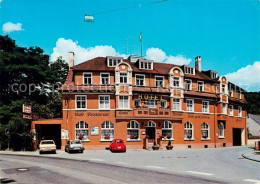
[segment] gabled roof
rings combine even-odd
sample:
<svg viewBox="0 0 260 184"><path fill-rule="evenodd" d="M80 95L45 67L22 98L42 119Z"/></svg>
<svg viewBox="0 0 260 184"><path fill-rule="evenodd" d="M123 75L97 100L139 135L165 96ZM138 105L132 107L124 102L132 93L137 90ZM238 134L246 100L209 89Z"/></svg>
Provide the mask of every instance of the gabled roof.
<svg viewBox="0 0 260 184"><path fill-rule="evenodd" d="M247 115L257 123L260 125L260 115L257 115L249 114Z"/></svg>

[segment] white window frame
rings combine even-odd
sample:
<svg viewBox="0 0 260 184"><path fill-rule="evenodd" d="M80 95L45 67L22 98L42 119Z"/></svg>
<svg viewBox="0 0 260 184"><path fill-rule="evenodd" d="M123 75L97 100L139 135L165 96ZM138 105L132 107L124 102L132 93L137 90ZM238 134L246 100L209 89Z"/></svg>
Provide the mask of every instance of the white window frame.
<svg viewBox="0 0 260 184"><path fill-rule="evenodd" d="M75 109L83 109L87 109L87 95L75 95ZM79 108L77 106L77 97L85 97L85 108L80 108L82 107ZM82 104L80 105L82 106Z"/></svg>
<svg viewBox="0 0 260 184"><path fill-rule="evenodd" d="M209 113L209 108L210 104L209 101L202 101L202 112L205 113ZM204 109L204 103L207 103L207 106L206 111L204 111L205 107Z"/></svg>
<svg viewBox="0 0 260 184"><path fill-rule="evenodd" d="M242 107L240 106L238 106L238 116L241 117L242 117Z"/></svg>
<svg viewBox="0 0 260 184"><path fill-rule="evenodd" d="M222 114L227 114L227 104L226 103L222 103Z"/></svg>
<svg viewBox="0 0 260 184"><path fill-rule="evenodd" d="M204 92L204 82L202 81L197 81L197 91L202 92ZM202 90L200 90L200 86L199 83L203 84L202 85Z"/></svg>
<svg viewBox="0 0 260 184"><path fill-rule="evenodd" d="M186 111L189 112L194 112L194 99L186 99ZM188 110L188 103L189 105L188 101L191 101L192 103L192 111Z"/></svg>
<svg viewBox="0 0 260 184"><path fill-rule="evenodd" d="M173 111L181 111L182 110L182 106L181 99L179 98L173 98ZM174 108L176 103L176 106L178 103L179 109ZM174 102L174 100L179 100L179 102Z"/></svg>
<svg viewBox="0 0 260 184"><path fill-rule="evenodd" d="M226 84L222 84L221 87L221 93L223 93L225 94L226 92ZM224 92L223 92L223 88L224 88Z"/></svg>
<svg viewBox="0 0 260 184"><path fill-rule="evenodd" d="M118 98L118 108L121 109L129 109L130 107L130 101L129 96L125 95L119 95ZM125 102L126 102L124 98L122 102L123 106L124 107L120 107L120 99L121 101L120 97L124 97L123 98L127 97L127 107L125 107Z"/></svg>
<svg viewBox="0 0 260 184"><path fill-rule="evenodd" d="M119 75L119 80L120 84L128 84L128 72L120 72ZM125 73L126 75L126 82L121 83L121 73ZM124 77L125 77L125 76L124 75Z"/></svg>
<svg viewBox="0 0 260 184"><path fill-rule="evenodd" d="M127 141L136 141L140 140L140 125L137 121L133 120L132 119L129 123L128 121L127 128ZM137 133L138 137L133 139L130 138L131 134L129 134L129 131L134 131L132 130L139 132ZM134 123L134 126L132 126L133 124L131 123Z"/></svg>
<svg viewBox="0 0 260 184"><path fill-rule="evenodd" d="M114 124L110 121L105 121L101 124L101 141L112 141L114 138L114 133L115 135L114 128ZM112 136L113 134L112 138L111 135L109 139L105 139L106 135L105 137L102 133L104 130L110 130L113 132ZM105 128L102 128L103 123L105 126ZM106 122L109 122L108 128Z"/></svg>
<svg viewBox="0 0 260 184"><path fill-rule="evenodd" d="M180 77L174 76L173 79L173 87L180 87ZM178 82L178 85L175 85L175 82ZM179 80L174 80L177 79Z"/></svg>
<svg viewBox="0 0 260 184"><path fill-rule="evenodd" d="M241 91L238 90L237 93L237 98L240 99L241 99Z"/></svg>
<svg viewBox="0 0 260 184"><path fill-rule="evenodd" d="M210 126L207 122L203 122L201 125L201 138L204 140L209 140L210 138ZM208 135L205 139L203 136L203 131L207 131L207 135ZM204 126L205 125L207 126Z"/></svg>
<svg viewBox="0 0 260 184"><path fill-rule="evenodd" d="M110 73L106 72L101 72L100 75L100 84L103 85L109 85L110 83ZM108 84L102 84L102 74L108 74Z"/></svg>
<svg viewBox="0 0 260 184"><path fill-rule="evenodd" d="M185 74L194 75L195 75L194 70L194 68L189 66L185 66L184 69Z"/></svg>
<svg viewBox="0 0 260 184"><path fill-rule="evenodd" d="M108 58L107 60L108 64L108 67L115 67L118 63L122 62L122 59L116 58ZM110 65L110 61L109 60L111 59L112 61L112 65ZM116 63L113 62L116 61Z"/></svg>
<svg viewBox="0 0 260 184"><path fill-rule="evenodd" d="M224 123L220 122L218 124L218 132L219 138L226 138L223 136L225 136L224 133L225 131L224 132L225 128L225 127ZM223 129L220 129L220 125L223 126ZM221 133L221 130L223 132ZM222 134L223 134L222 136L221 134Z"/></svg>
<svg viewBox="0 0 260 184"><path fill-rule="evenodd" d="M163 108L167 108L167 100L161 100L160 103L160 107ZM164 106L162 106L162 103L164 103Z"/></svg>
<svg viewBox="0 0 260 184"><path fill-rule="evenodd" d="M185 90L190 91L192 90L192 80L190 79L185 79ZM189 89L186 88L186 83L187 85L186 81L189 81L190 83L189 85Z"/></svg>
<svg viewBox="0 0 260 184"><path fill-rule="evenodd" d="M138 106L141 107L141 99L134 99L134 107L137 108ZM136 103L138 100L138 105L136 105Z"/></svg>
<svg viewBox="0 0 260 184"><path fill-rule="evenodd" d="M155 78L155 87L164 87L165 86L164 83L165 83L164 76L156 75ZM162 86L157 86L157 83L158 79L156 78L162 78ZM161 81L161 80L160 79L160 81Z"/></svg>
<svg viewBox="0 0 260 184"><path fill-rule="evenodd" d="M138 86L145 86L145 75L143 74L135 74L135 85ZM137 76L143 76L143 85L138 85L137 82Z"/></svg>
<svg viewBox="0 0 260 184"><path fill-rule="evenodd" d="M110 99L110 95L99 95L99 109L103 109L108 110L110 109ZM103 97L105 97L103 98L108 97L108 101L109 101L108 105L109 107L107 108L102 108L100 107L101 103L100 104L101 100L100 98Z"/></svg>
<svg viewBox="0 0 260 184"><path fill-rule="evenodd" d="M148 99L146 102L146 106L149 108L155 108L156 106L156 101L153 99ZM154 106L152 107L151 107L148 105L147 104L148 101L153 101L154 103L153 102Z"/></svg>
<svg viewBox="0 0 260 184"><path fill-rule="evenodd" d="M184 125L184 140L194 140L194 127L192 123L192 122L186 122ZM186 131L191 131L191 135L192 133L191 138L188 138L188 134L187 136ZM191 126L187 127L188 123L192 126L190 127Z"/></svg>
<svg viewBox="0 0 260 184"><path fill-rule="evenodd" d="M153 62L151 61L139 61L139 67L140 69L153 70ZM151 68L149 68L150 65Z"/></svg>
<svg viewBox="0 0 260 184"><path fill-rule="evenodd" d="M86 85L92 85L92 81L93 77L92 72L83 72L83 84ZM85 81L85 74L90 74L91 76L91 83L90 84L86 84Z"/></svg>
<svg viewBox="0 0 260 184"><path fill-rule="evenodd" d="M172 137L169 139L167 137L167 136L162 138L164 139L162 140L173 140L173 126L172 122L166 120L166 121L163 122L162 127L162 133L164 129L165 130L171 131L170 136ZM166 125L165 127L166 123L168 123L168 128ZM162 134L163 136L163 133Z"/></svg>
<svg viewBox="0 0 260 184"><path fill-rule="evenodd" d="M87 131L87 138L85 139L80 140L83 141L89 141L89 127L88 123L87 123L84 121L78 121L75 125L75 140L79 140L79 136L77 136L77 130L81 130L79 131L83 130ZM83 122L84 123L84 127L82 127L80 126L80 122ZM79 128L77 128L77 124L79 124Z"/></svg>
<svg viewBox="0 0 260 184"><path fill-rule="evenodd" d="M229 105L229 115L232 116L234 115L234 106L233 105ZM231 109L233 109L231 110ZM232 107L232 108L231 108Z"/></svg>

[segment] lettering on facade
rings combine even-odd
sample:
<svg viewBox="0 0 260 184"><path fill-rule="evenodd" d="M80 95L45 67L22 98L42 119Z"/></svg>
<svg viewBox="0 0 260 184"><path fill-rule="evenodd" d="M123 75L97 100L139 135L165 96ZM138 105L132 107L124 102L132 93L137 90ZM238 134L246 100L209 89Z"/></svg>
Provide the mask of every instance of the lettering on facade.
<svg viewBox="0 0 260 184"><path fill-rule="evenodd" d="M201 119L210 119L210 117L205 115L188 115L188 118Z"/></svg>
<svg viewBox="0 0 260 184"><path fill-rule="evenodd" d="M171 114L174 116L182 116L182 113L174 112Z"/></svg>
<svg viewBox="0 0 260 184"><path fill-rule="evenodd" d="M109 113L93 113L89 112L88 111L87 116L109 116Z"/></svg>
<svg viewBox="0 0 260 184"><path fill-rule="evenodd" d="M236 122L241 122L241 119L236 119Z"/></svg>
<svg viewBox="0 0 260 184"><path fill-rule="evenodd" d="M75 115L76 116L84 116L84 113L82 112L78 113L80 112L76 112Z"/></svg>
<svg viewBox="0 0 260 184"><path fill-rule="evenodd" d="M158 101L163 100L163 99L162 95L147 94L139 94L138 97L139 99L144 100L152 99Z"/></svg>

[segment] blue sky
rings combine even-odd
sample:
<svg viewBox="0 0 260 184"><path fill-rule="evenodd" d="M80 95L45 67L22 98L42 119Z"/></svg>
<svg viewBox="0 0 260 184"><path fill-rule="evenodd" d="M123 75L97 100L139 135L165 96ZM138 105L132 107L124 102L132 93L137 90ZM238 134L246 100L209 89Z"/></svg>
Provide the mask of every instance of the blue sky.
<svg viewBox="0 0 260 184"><path fill-rule="evenodd" d="M199 55L202 56L202 70L212 69L218 71L220 75L227 75L230 81L239 83L250 91L260 91L260 61L260 43L260 2L257 0L170 0L160 3L148 6L141 6L145 4L157 0L135 0L105 1L98 0L94 1L72 0L2 0L0 9L1 25L10 22L14 24L20 23L22 26L14 31L8 31L1 30L2 35L9 34L10 37L16 40L18 45L25 46L38 46L44 49L46 53L54 57L60 54L65 58L68 51L75 49L76 54L86 53L85 57L78 57L78 62L82 62L86 58L98 55L107 54L115 54L119 55L132 54L140 54L140 48L139 35L142 30L143 36L143 47L144 53L149 50L147 57L163 62L182 63L194 65L194 58ZM96 15L94 23L88 23L84 22L84 13L92 14L124 7L134 6L135 5L141 5L137 8ZM128 40L128 54L127 51L127 38ZM251 76L249 77L244 75L247 73ZM251 86L246 87L247 83Z"/></svg>

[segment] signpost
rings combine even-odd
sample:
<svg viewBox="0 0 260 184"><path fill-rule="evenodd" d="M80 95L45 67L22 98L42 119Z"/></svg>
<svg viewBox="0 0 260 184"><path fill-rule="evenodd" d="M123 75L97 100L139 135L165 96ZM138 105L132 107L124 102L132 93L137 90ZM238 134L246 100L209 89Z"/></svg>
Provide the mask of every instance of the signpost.
<svg viewBox="0 0 260 184"><path fill-rule="evenodd" d="M32 103L24 103L23 106L23 111L22 109L23 113L23 118L26 119L32 119Z"/></svg>

